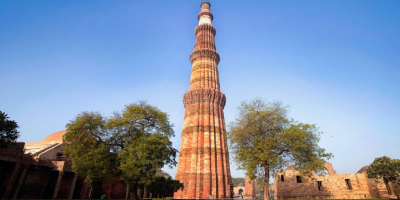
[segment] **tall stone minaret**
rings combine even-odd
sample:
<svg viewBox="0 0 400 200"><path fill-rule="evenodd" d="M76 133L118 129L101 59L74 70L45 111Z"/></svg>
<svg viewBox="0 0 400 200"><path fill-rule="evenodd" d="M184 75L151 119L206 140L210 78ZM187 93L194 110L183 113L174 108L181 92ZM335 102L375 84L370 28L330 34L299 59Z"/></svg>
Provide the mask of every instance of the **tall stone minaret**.
<svg viewBox="0 0 400 200"><path fill-rule="evenodd" d="M216 51L215 40L216 29L212 25L213 16L210 10L211 4L208 2L201 2L201 10L198 16L199 23L195 30L196 39L194 49L190 57L192 66L189 91L184 94L183 101L185 108L185 113L184 120L176 179L184 184L184 190L175 193L173 198L207 198L211 195L215 198L227 198L231 197L233 187L230 174L229 155L227 143L224 116L223 110L226 102L226 97L220 90L218 67L220 57Z"/></svg>

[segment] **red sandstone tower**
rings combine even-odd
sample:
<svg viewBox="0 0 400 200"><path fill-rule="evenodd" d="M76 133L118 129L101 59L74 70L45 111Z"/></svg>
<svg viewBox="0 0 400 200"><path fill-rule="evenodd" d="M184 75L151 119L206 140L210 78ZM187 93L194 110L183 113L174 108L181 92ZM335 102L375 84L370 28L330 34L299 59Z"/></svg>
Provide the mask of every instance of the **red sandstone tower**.
<svg viewBox="0 0 400 200"><path fill-rule="evenodd" d="M183 101L185 108L185 112L183 128L182 132L179 159L177 170L176 179L183 183L185 187L183 191L179 191L174 194L174 198L207 198L211 195L215 198L229 198L232 194L232 185L229 162L229 156L225 131L225 124L223 111L226 101L226 97L220 90L218 70L217 66L220 60L220 58L216 50L214 38L217 30L212 26L213 15L210 11L211 6L209 2L201 2L201 10L198 16L199 23L195 30L196 39L194 49L190 57L192 66L189 91L184 94Z"/></svg>

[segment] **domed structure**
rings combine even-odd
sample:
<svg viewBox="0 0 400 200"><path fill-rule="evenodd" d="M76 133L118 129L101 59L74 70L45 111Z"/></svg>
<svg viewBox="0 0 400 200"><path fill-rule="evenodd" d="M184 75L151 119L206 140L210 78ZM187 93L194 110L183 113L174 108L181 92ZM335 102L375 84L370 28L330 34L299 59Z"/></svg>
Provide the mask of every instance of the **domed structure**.
<svg viewBox="0 0 400 200"><path fill-rule="evenodd" d="M68 131L64 130L62 131L56 132L48 136L41 141L41 143L62 143L63 141L63 135Z"/></svg>
<svg viewBox="0 0 400 200"><path fill-rule="evenodd" d="M366 171L368 167L368 165L367 165L363 167L356 173L362 173L366 172Z"/></svg>
<svg viewBox="0 0 400 200"><path fill-rule="evenodd" d="M35 153L43 150L47 148L52 145L57 144L62 144L63 142L63 135L67 132L66 130L62 130L51 134L49 135L41 141L39 142L26 142L25 145L25 152L28 153L34 154Z"/></svg>

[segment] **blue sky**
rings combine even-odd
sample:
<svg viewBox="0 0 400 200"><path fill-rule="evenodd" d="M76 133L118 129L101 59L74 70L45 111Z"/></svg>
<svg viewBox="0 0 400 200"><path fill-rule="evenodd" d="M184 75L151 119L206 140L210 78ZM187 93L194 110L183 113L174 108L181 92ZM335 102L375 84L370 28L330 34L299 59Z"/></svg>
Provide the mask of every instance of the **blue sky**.
<svg viewBox="0 0 400 200"><path fill-rule="evenodd" d="M385 155L394 158L400 158L399 132L400 107L400 0L373 1L347 0L323 1L314 0L298 1L227 1L211 1L214 18L213 25L217 28L216 43L221 59L219 66L221 88L228 98L225 113L226 123L234 119L237 107L241 101L260 97L273 101L278 100L290 106L290 116L302 122L317 124L323 132L320 145L336 156L330 160L338 173L354 173L377 157ZM0 109L19 123L21 135L19 141L39 141L51 133L66 129L64 125L82 111L98 111L107 116L138 100L145 100L170 114L170 119L175 125L176 136L173 140L175 148L179 149L184 110L182 99L184 92L188 91L191 66L189 56L193 49L195 38L194 33L200 1L130 1L126 0L112 1L85 0L55 1L8 0L0 2L0 95ZM244 176L232 165L232 177ZM174 177L176 169L166 169Z"/></svg>

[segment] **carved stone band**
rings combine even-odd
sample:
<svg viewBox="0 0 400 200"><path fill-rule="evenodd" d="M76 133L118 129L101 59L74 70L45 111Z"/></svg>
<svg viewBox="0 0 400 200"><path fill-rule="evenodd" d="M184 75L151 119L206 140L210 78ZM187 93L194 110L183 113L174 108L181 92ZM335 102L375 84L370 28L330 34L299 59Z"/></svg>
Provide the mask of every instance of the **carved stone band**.
<svg viewBox="0 0 400 200"><path fill-rule="evenodd" d="M198 20L199 20L201 16L206 15L210 16L211 20L213 20L213 14L211 12L207 11L201 11L198 15Z"/></svg>
<svg viewBox="0 0 400 200"><path fill-rule="evenodd" d="M201 30L208 30L212 32L214 36L216 35L216 31L215 27L209 24L204 23L202 24L201 24L197 26L196 26L195 30L195 34L197 37L197 33Z"/></svg>
<svg viewBox="0 0 400 200"><path fill-rule="evenodd" d="M208 58L215 59L217 64L219 64L220 59L219 55L216 51L205 49L200 49L202 50L197 50L191 53L190 58L191 63L193 63L193 61L199 58L204 58L204 57Z"/></svg>
<svg viewBox="0 0 400 200"><path fill-rule="evenodd" d="M179 153L179 157L183 157L182 156L195 154L196 155L202 155L207 154L205 155L216 154L214 153L220 154L227 153L227 150L223 150L222 148L210 147L195 147L193 148L187 148L181 149L181 151Z"/></svg>
<svg viewBox="0 0 400 200"><path fill-rule="evenodd" d="M199 90L195 90L186 92L184 95L183 99L183 103L185 107L190 104L192 104L198 102L204 102L215 103L222 106L223 109L226 103L226 97L223 93L216 90L210 89L201 89Z"/></svg>

